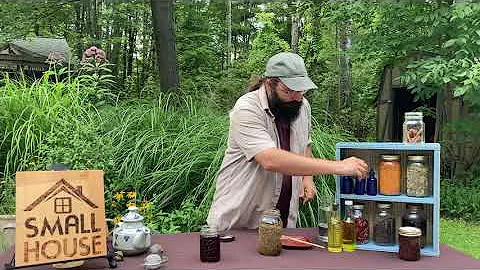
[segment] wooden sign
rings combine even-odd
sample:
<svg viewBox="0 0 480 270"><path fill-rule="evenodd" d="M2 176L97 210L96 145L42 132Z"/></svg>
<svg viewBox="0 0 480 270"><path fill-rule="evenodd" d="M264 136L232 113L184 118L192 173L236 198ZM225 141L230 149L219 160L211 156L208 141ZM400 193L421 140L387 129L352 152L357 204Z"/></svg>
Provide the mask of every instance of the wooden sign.
<svg viewBox="0 0 480 270"><path fill-rule="evenodd" d="M107 252L106 237L107 233L106 228L104 200L103 171L97 170L89 171L58 171L16 172L16 229L15 266L18 267L66 261L105 256Z"/></svg>

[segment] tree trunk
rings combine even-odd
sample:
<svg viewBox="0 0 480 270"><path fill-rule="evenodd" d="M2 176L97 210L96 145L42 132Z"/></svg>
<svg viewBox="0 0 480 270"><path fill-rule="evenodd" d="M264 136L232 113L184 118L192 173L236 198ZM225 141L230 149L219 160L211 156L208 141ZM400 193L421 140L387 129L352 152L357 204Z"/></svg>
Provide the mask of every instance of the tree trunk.
<svg viewBox="0 0 480 270"><path fill-rule="evenodd" d="M226 17L227 23L227 69L229 69L231 65L231 58L232 38L232 4L231 0L228 0L227 5L227 19Z"/></svg>
<svg viewBox="0 0 480 270"><path fill-rule="evenodd" d="M292 52L297 53L298 53L299 32L299 26L300 20L298 6L296 6L295 11L291 18L292 22L291 31L291 46Z"/></svg>
<svg viewBox="0 0 480 270"><path fill-rule="evenodd" d="M179 80L176 53L174 18L174 13L173 0L151 0L152 18L156 48L157 61L160 77L160 83L161 91L177 91L179 88Z"/></svg>
<svg viewBox="0 0 480 270"><path fill-rule="evenodd" d="M347 53L351 46L350 34L351 20L347 20L343 22L340 28L340 55L338 60L341 74L340 76L339 103L339 109L351 107L351 87L352 89L351 80L351 72L350 61L349 57Z"/></svg>

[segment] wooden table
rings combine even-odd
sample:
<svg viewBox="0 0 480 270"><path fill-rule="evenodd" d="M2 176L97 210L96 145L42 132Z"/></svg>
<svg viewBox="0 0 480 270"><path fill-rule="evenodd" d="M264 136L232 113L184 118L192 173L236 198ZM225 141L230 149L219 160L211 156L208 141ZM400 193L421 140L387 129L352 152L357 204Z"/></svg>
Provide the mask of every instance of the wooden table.
<svg viewBox="0 0 480 270"><path fill-rule="evenodd" d="M411 262L400 260L395 253L364 251L333 253L315 247L308 250L283 250L279 257L268 257L260 255L256 252L256 231L231 231L236 237L235 242L221 243L221 260L216 263L201 263L199 257L199 233L186 233L171 235L155 235L152 239L153 243L161 244L167 253L169 260L168 265L161 269L400 269L404 270L417 269L480 269L480 261L444 245L440 247L441 253L440 257L422 257L419 261ZM118 269L143 269L142 264L146 254L133 257L126 257L124 261L118 263ZM84 265L74 269L108 269L108 262L104 259L94 259L86 261ZM302 229L289 229L284 231L284 235L299 235L312 237L317 229L304 228ZM0 255L0 262L2 266L12 257L6 252ZM55 269L49 265L25 269Z"/></svg>

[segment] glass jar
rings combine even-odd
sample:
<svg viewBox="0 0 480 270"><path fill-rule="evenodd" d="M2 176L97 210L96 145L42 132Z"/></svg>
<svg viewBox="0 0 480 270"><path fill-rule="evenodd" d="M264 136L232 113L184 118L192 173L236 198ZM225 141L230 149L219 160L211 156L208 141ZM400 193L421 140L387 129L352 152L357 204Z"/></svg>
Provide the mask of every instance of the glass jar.
<svg viewBox="0 0 480 270"><path fill-rule="evenodd" d="M318 239L319 241L324 243L328 243L328 218L331 214L332 208L331 206L327 206L319 208L319 214L318 212L319 217L318 224L318 235L319 233Z"/></svg>
<svg viewBox="0 0 480 270"><path fill-rule="evenodd" d="M378 210L375 218L374 231L374 240L377 245L395 245L395 221L391 213L391 204L379 203L378 202L377 207Z"/></svg>
<svg viewBox="0 0 480 270"><path fill-rule="evenodd" d="M364 212L364 205L360 204L358 204L353 206L353 216L355 221L356 235L356 243L359 244L363 244L368 243L369 239L369 227L368 222L364 217L363 210Z"/></svg>
<svg viewBox="0 0 480 270"><path fill-rule="evenodd" d="M353 178L350 176L343 176L341 179L341 187L340 185L341 193L344 194L352 194L354 190L354 185Z"/></svg>
<svg viewBox="0 0 480 270"><path fill-rule="evenodd" d="M382 159L379 165L379 193L383 195L400 195L401 191L401 170L400 155L382 155L381 157Z"/></svg>
<svg viewBox="0 0 480 270"><path fill-rule="evenodd" d="M420 229L413 227L399 227L399 250L398 254L399 258L404 260L411 261L416 261L420 259L420 237L422 233Z"/></svg>
<svg viewBox="0 0 480 270"><path fill-rule="evenodd" d="M218 262L220 259L220 242L219 235L215 226L210 226L206 225L201 228L200 235L200 260L203 262Z"/></svg>
<svg viewBox="0 0 480 270"><path fill-rule="evenodd" d="M407 208L406 211L402 217L402 226L415 227L420 229L422 234L420 239L421 241L421 248L423 248L426 242L426 220L423 209L423 205L419 204L407 204Z"/></svg>
<svg viewBox="0 0 480 270"><path fill-rule="evenodd" d="M428 186L429 186L429 168L425 164L425 156L408 156L407 175L406 187L407 186L406 192L408 196L413 196L420 197L429 196L430 194Z"/></svg>
<svg viewBox="0 0 480 270"><path fill-rule="evenodd" d="M280 211L277 209L271 209L263 212L258 230L257 250L260 254L268 256L278 256L281 252L282 248L281 241L282 230L283 224L280 215Z"/></svg>
<svg viewBox="0 0 480 270"><path fill-rule="evenodd" d="M404 116L403 131L403 142L408 143L425 143L424 135L424 131L423 112L406 112Z"/></svg>
<svg viewBox="0 0 480 270"><path fill-rule="evenodd" d="M355 181L355 194L358 195L364 195L365 193L366 179L364 178L356 178Z"/></svg>

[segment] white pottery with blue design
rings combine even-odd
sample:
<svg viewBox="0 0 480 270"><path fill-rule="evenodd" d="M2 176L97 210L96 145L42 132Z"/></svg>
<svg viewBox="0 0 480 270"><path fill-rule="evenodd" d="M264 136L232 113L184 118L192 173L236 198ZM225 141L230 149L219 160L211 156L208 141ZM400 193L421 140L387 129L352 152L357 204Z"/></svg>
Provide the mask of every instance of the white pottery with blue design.
<svg viewBox="0 0 480 270"><path fill-rule="evenodd" d="M151 245L151 235L150 231L143 223L143 217L138 212L138 207L128 207L128 213L122 217L121 221L116 226L113 231L113 235L112 244L114 249L122 251L126 255L133 255L142 253L149 249Z"/></svg>

